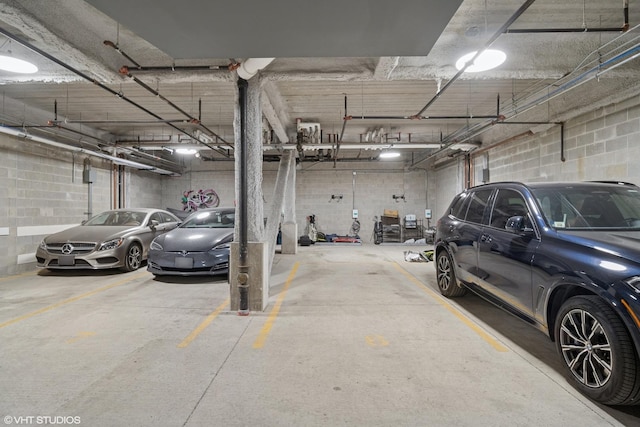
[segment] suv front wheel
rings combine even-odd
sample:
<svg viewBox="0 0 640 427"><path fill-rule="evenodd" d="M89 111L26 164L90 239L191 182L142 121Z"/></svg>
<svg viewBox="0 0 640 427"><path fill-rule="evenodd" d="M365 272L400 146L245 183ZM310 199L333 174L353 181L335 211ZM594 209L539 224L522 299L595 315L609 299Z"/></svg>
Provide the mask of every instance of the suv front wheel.
<svg viewBox="0 0 640 427"><path fill-rule="evenodd" d="M595 401L609 405L637 404L636 400L639 388L638 361L631 339L622 322L606 302L595 296L577 296L569 299L563 304L557 316L555 326L556 345L566 369L580 391Z"/></svg>

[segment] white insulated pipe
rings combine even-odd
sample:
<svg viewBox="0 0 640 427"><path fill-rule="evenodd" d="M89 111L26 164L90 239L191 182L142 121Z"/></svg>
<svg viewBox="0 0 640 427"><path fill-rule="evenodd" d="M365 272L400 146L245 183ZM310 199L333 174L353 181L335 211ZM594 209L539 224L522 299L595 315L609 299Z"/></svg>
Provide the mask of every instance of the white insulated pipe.
<svg viewBox="0 0 640 427"><path fill-rule="evenodd" d="M270 64L275 58L250 58L245 61L241 63L237 71L239 77L245 80L248 80L257 74L261 70Z"/></svg>

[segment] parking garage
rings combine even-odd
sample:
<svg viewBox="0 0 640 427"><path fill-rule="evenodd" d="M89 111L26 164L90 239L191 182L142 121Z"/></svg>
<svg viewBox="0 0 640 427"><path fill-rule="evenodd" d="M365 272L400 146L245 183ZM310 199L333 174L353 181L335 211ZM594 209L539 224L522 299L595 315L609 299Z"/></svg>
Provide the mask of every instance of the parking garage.
<svg viewBox="0 0 640 427"><path fill-rule="evenodd" d="M392 9L383 2L298 8L292 1L277 9L254 4L254 15L266 17L252 26L236 6L214 7L199 1L181 8L166 2L130 5L98 1L69 1L56 5L10 0L1 2L2 53L34 62L39 70L31 75L2 71L3 104L0 140L0 370L0 412L6 424L165 425L635 425L640 415L634 406L606 406L591 401L571 386L549 337L474 295L450 300L440 296L433 259L410 257L433 249L433 228L457 193L472 186L502 181L640 181L635 163L640 126L639 43L640 5L635 2L573 1L561 6L549 1L398 2ZM229 274L206 277L157 277L147 271L145 262L137 271L37 269L35 253L44 238L110 209L141 208L197 211L196 202L236 208L247 215L237 226ZM504 64L477 74L454 65L465 51L490 48L507 52ZM298 240L309 233L312 218L317 243L303 247ZM247 237L246 265L241 264L241 233ZM248 309L243 311L241 289L248 280Z"/></svg>

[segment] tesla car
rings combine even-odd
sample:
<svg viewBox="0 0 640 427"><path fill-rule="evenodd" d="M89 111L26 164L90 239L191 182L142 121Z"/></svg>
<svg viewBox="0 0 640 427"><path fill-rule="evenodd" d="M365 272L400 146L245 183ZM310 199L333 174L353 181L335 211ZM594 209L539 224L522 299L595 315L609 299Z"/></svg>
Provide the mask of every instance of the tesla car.
<svg viewBox="0 0 640 427"><path fill-rule="evenodd" d="M437 223L435 244L437 283L441 293L447 297L460 297L468 289L546 333L553 340L567 375L577 389L594 400L609 405L638 405L640 399L640 188L632 184L603 182L531 183L504 182L483 185L469 189L456 196L443 217Z"/></svg>
<svg viewBox="0 0 640 427"><path fill-rule="evenodd" d="M233 240L235 219L235 208L205 208L193 213L177 228L153 240L150 247L147 270L157 276L170 275L185 276L227 274L229 267L229 260L230 244Z"/></svg>
<svg viewBox="0 0 640 427"><path fill-rule="evenodd" d="M164 210L147 208L109 210L96 215L79 225L45 237L40 244L36 252L37 265L41 268L52 269L103 269L120 268L126 271L132 271L138 269L147 257L149 245L154 238L175 228L180 224L180 220L174 215Z"/></svg>

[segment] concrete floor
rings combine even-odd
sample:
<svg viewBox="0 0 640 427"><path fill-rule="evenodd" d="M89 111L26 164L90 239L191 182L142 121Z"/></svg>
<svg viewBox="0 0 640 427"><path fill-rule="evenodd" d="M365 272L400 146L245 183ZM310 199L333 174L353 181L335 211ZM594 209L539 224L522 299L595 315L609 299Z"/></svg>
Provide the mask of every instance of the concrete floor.
<svg viewBox="0 0 640 427"><path fill-rule="evenodd" d="M266 310L243 318L228 310L228 285L225 278L156 279L144 270L129 273L109 272L35 272L0 279L0 414L5 424L71 424L91 426L570 426L639 425L640 411L635 408L611 408L595 405L576 391L563 378L553 345L544 335L472 295L451 302L438 294L433 263L405 262L403 252L425 247L393 245L345 245L300 247L297 255L275 255L270 302Z"/></svg>

